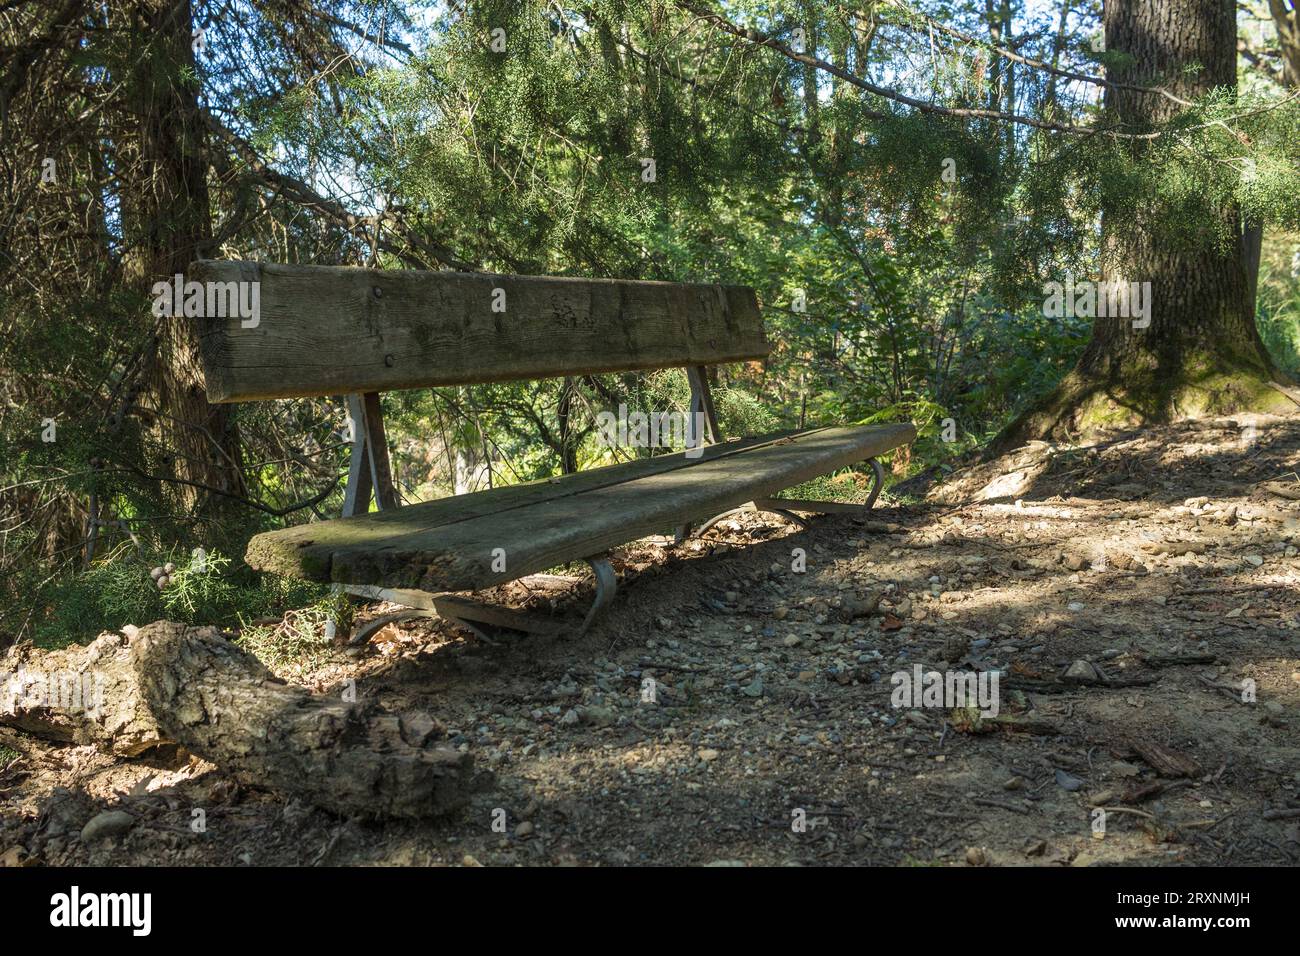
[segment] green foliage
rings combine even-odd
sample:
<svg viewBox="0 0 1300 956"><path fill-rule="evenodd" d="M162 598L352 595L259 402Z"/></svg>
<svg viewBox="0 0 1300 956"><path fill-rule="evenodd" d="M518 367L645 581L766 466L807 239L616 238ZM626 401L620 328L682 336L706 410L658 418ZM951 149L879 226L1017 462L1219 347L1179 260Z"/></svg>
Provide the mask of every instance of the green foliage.
<svg viewBox="0 0 1300 956"><path fill-rule="evenodd" d="M347 633L351 626L352 609L343 593L324 595L306 607L288 611L281 622L273 624L244 623L236 643L272 668L285 668L294 673L302 673L325 662L338 653L337 649L326 635L326 623L334 616L340 633Z"/></svg>
<svg viewBox="0 0 1300 956"><path fill-rule="evenodd" d="M229 559L214 549L206 554L206 568L195 555L186 556L176 553L154 556L156 562L143 561L138 556L118 555L97 563L87 570L62 575L48 583L39 595L38 604L46 613L33 629L36 645L51 648L87 642L104 630L115 630L126 624L142 625L163 618L194 624L208 624L231 627L242 618L255 619L312 601L325 591L319 586L270 575L256 575L244 568L242 575L231 568ZM151 568L170 562L178 565L165 588L160 589L150 575Z"/></svg>
<svg viewBox="0 0 1300 956"><path fill-rule="evenodd" d="M441 248L480 271L734 283L757 290L772 348L768 362L720 368L713 398L728 436L808 425L913 420L921 435L899 473L963 455L1057 383L1082 352L1088 321L1042 316L1043 281L1099 272L1101 226L1147 230L1182 249L1237 242L1235 209L1266 228L1257 325L1280 365L1300 374L1300 292L1290 267L1300 206L1300 112L1266 76L1203 98L1176 116L1171 133L1146 142L1056 133L984 119L993 110L1077 126L1105 119L1098 89L1006 63L981 42L951 42L930 32L923 14L984 38L1007 11L1001 37L1026 57L1087 71L1128 69L1131 55L1089 50L1101 4L1075 4L1058 44L1054 7L959 0L849 6L796 0L731 0L716 7L734 21L790 40L802 28L822 61L966 116L942 116L893 101L714 27L664 0L597 0L577 6L530 0L426 5L321 0L320 9L252 4L243 16L211 23L222 36L197 63L205 110L253 146L274 177L219 135L209 143L213 256L400 268L446 264ZM58 644L161 616L226 624L322 598L322 589L266 579L231 561L253 532L338 513L347 461L338 399L251 403L235 411L246 506L179 508L162 466L172 453L158 430L152 322L134 270L143 244L175 225L129 221L134 170L139 99L101 80L130 75L159 38L96 28L68 47L49 76L76 78L43 103L14 100L15 155L65 155L56 185L5 187L17 224L0 235L0 412L0 519L0 630ZM594 431L600 411L686 411L687 377L670 371L387 393L383 398L400 492L408 501L540 478L616 460ZM248 624L246 640L319 652L325 603L276 630ZM382 50L346 28L361 15L411 51ZM102 520L94 562L79 570L92 494ZM329 194L356 217L344 222L290 186L297 182ZM835 497L863 492L859 474L809 484ZM180 566L160 592L147 572L170 559ZM189 545L211 541L207 571L193 567ZM154 81L191 72L149 60ZM45 418L58 421L58 442L40 441ZM48 25L19 6L32 36ZM370 216L387 211L377 248Z"/></svg>
<svg viewBox="0 0 1300 956"><path fill-rule="evenodd" d="M1300 379L1300 233L1273 234L1265 230L1257 297L1257 322L1261 337L1278 366L1294 378Z"/></svg>

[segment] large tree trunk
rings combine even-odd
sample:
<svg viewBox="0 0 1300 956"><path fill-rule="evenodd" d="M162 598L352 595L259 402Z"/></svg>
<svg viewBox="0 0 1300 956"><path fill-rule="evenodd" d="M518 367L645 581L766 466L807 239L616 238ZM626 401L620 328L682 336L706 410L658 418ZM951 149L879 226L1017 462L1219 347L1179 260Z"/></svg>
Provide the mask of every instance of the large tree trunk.
<svg viewBox="0 0 1300 956"><path fill-rule="evenodd" d="M1300 4L1295 0L1268 0L1269 10L1278 34L1279 46L1283 60L1283 82L1287 87L1294 88L1300 85Z"/></svg>
<svg viewBox="0 0 1300 956"><path fill-rule="evenodd" d="M192 12L190 0L140 0L127 6L128 25L139 41L127 77L136 124L122 143L123 209L127 232L126 275L139 292L147 295L154 282L185 272L202 251L211 234L204 124L199 108L192 35ZM217 504L226 500L206 488L235 493L240 491L239 445L228 406L210 405L206 400L194 319L163 318L160 331L152 384L157 398L157 437L164 450L154 466L176 480L169 497L187 511L202 501Z"/></svg>
<svg viewBox="0 0 1300 956"><path fill-rule="evenodd" d="M1276 411L1295 406L1270 384L1278 377L1257 332L1248 267L1254 236L1244 229L1236 207L1206 208L1203 233L1237 236L1235 247L1209 241L1199 251L1181 248L1158 234L1159 209L1114 208L1102 214L1102 279L1150 283L1149 326L1136 329L1131 318L1095 318L1091 340L1075 368L1048 398L1012 423L994 443L992 451L1006 450L1029 439L1076 437L1099 428L1249 410ZM1109 78L1129 84L1164 87L1182 99L1193 100L1217 88L1236 88L1236 30L1234 0L1107 0L1103 14L1107 51L1128 54L1131 63L1111 69ZM1110 119L1140 130L1166 122L1182 108L1161 95L1107 88L1105 103ZM1139 140L1131 148L1133 162L1142 163L1151 145Z"/></svg>

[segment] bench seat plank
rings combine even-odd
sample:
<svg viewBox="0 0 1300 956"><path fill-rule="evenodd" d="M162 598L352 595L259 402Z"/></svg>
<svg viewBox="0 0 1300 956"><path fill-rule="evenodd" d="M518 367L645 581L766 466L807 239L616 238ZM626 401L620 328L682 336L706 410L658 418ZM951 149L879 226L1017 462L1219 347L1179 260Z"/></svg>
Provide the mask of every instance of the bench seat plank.
<svg viewBox="0 0 1300 956"><path fill-rule="evenodd" d="M774 495L784 489L912 441L916 430L909 424L820 429L711 446L697 459L678 454L587 471L560 479L475 493L373 514L337 519L258 535L251 540L246 557L251 567L317 581L416 589L433 592L479 590L600 552L688 521L700 521L754 499ZM505 549L505 571L492 570L496 548Z"/></svg>
<svg viewBox="0 0 1300 956"><path fill-rule="evenodd" d="M680 454L664 455L591 469L567 476L505 486L362 515L352 518L313 522L255 537L248 553L262 563L262 569L318 580L329 579L307 565L339 547L385 546L399 536L498 513L531 504L536 504L644 477L722 457L800 433L793 431L760 438L750 437L704 447L695 459Z"/></svg>

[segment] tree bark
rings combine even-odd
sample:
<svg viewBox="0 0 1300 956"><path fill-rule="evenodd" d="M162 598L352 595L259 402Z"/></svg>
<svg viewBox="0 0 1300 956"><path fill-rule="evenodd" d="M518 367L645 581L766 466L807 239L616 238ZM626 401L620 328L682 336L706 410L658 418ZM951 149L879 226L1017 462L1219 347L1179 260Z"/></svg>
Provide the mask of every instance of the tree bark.
<svg viewBox="0 0 1300 956"><path fill-rule="evenodd" d="M1283 61L1283 82L1285 86L1293 88L1300 86L1300 3L1295 0L1268 0L1269 11L1278 33L1279 45Z"/></svg>
<svg viewBox="0 0 1300 956"><path fill-rule="evenodd" d="M199 109L192 34L193 17L190 0L139 0L128 8L130 29L139 40L126 75L135 123L122 141L119 163L124 181L123 202L127 251L124 257L128 282L147 297L154 282L185 272L211 234L207 173L206 128ZM206 489L241 493L239 445L229 407L207 403L194 319L162 318L151 379L157 402L156 435L163 449L156 465L176 482L169 490L169 499L188 512L203 501L217 506L226 500Z"/></svg>
<svg viewBox="0 0 1300 956"><path fill-rule="evenodd" d="M134 756L158 746L177 745L210 761L242 783L288 794L344 816L419 818L438 815L461 806L473 786L471 757L438 742L442 729L428 714L393 714L372 701L349 703L340 696L323 697L280 681L254 657L223 638L217 628L198 628L162 621L142 628L129 637L106 633L90 645L51 653L30 653L0 687L0 726L62 744L90 744L120 756ZM21 749L24 741L5 733L4 742Z"/></svg>
<svg viewBox="0 0 1300 956"><path fill-rule="evenodd" d="M1101 279L1150 283L1149 326L1135 329L1132 318L1095 318L1091 339L1078 364L1051 395L1009 425L990 448L995 454L1036 438L1072 438L1102 428L1248 410L1269 411L1294 406L1269 384L1279 376L1257 333L1248 264L1254 237L1243 225L1235 205L1205 209L1204 234L1237 236L1235 247L1208 239L1200 249L1188 249L1158 235L1159 210L1124 207L1104 210L1102 220ZM1107 51L1124 53L1133 59L1110 70L1110 79L1127 84L1163 87L1182 99L1193 100L1217 88L1236 89L1236 28L1234 0L1107 0L1103 17ZM1108 119L1140 131L1170 120L1182 107L1163 96L1110 87L1104 96ZM1131 146L1131 161L1141 164L1152 146L1142 140Z"/></svg>

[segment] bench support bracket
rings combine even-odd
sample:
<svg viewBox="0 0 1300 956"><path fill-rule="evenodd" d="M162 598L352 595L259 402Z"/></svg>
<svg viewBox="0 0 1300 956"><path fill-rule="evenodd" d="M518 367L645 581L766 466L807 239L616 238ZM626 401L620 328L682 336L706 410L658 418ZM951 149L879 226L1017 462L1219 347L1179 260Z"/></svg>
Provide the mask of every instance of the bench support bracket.
<svg viewBox="0 0 1300 956"><path fill-rule="evenodd" d="M400 610L378 616L355 628L347 641L349 645L362 644L389 623L424 617L444 619L461 625L484 637L483 625L530 633L557 636L571 629L571 621L482 603L453 594L435 594L421 591L362 585L337 585L340 590L368 600L381 600L406 606ZM593 602L577 629L577 635L583 634L612 603L617 589L617 577L607 557L594 556L586 559L595 577L596 589ZM327 622L327 637L333 639L335 632L335 621Z"/></svg>
<svg viewBox="0 0 1300 956"><path fill-rule="evenodd" d="M860 504L839 502L781 498L760 498L739 507L726 511L707 520L693 533L701 535L723 520L734 515L751 511L760 511L777 514L796 524L802 529L808 526L807 522L794 512L862 514L870 510L874 505L883 486L884 470L877 458L871 458L866 461L871 465L873 473L873 484L866 501Z"/></svg>
<svg viewBox="0 0 1300 956"><path fill-rule="evenodd" d="M583 621L578 633L585 633L598 616L605 611L613 600L617 587L617 578L608 558L602 556L585 559L590 566L596 579L596 593L592 604Z"/></svg>

